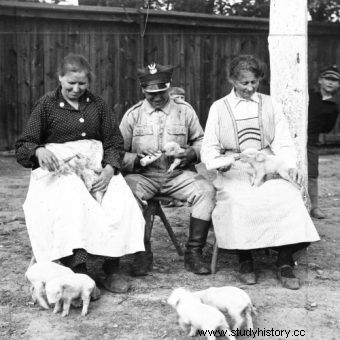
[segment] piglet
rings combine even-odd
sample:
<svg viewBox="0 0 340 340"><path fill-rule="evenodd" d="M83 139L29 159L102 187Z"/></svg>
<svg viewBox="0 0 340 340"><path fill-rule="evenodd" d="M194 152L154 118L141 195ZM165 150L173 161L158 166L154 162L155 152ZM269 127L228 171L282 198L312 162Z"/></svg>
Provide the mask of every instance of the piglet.
<svg viewBox="0 0 340 340"><path fill-rule="evenodd" d="M85 317L88 312L88 307L90 302L91 294L95 288L95 281L85 274L77 274L73 273L55 278L51 280L46 283L46 293L47 299L50 304L54 303L55 307L52 313L57 313L61 311L62 304L63 308L62 317L68 316L70 307L72 300L76 299L81 298L83 305L81 315Z"/></svg>
<svg viewBox="0 0 340 340"><path fill-rule="evenodd" d="M283 158L276 155L269 155L263 152L253 148L249 148L240 153L240 159L242 162L246 162L250 164L254 171L254 174L250 185L260 186L264 181L264 177L269 174L278 174L284 179L290 182L292 181L289 175L289 170L290 168L287 163Z"/></svg>
<svg viewBox="0 0 340 340"><path fill-rule="evenodd" d="M166 143L164 147L165 155L168 156L172 156L176 157L176 155L184 152L186 150L182 148L181 148L179 144L176 142L173 141ZM172 173L175 168L181 163L181 159L177 158L174 158L174 160L167 171L168 173Z"/></svg>
<svg viewBox="0 0 340 340"><path fill-rule="evenodd" d="M35 263L32 261L30 266L27 270L25 274L26 278L30 281L31 285L30 289L32 297L34 303L38 302L41 307L45 309L49 309L49 305L45 299L45 288L46 282L55 278L61 276L69 274L73 274L73 271L69 268L58 264L54 262L46 261Z"/></svg>
<svg viewBox="0 0 340 340"><path fill-rule="evenodd" d="M197 297L200 298L201 302L208 305L216 308L223 313L227 314L232 318L234 322L233 329L241 329L243 323L246 329L253 329L252 314L256 314L255 306L254 307L248 294L243 290L239 288L231 286L225 286L223 287L211 287L205 290L200 291L192 293Z"/></svg>
<svg viewBox="0 0 340 340"><path fill-rule="evenodd" d="M208 339L215 340L215 335L211 332L219 330L224 334L227 335L230 340L235 340L230 331L229 326L224 315L216 308L202 303L200 298L183 288L177 288L172 292L167 301L169 305L176 309L179 319L179 324L183 331L187 332L189 329L189 336L195 336L198 329L199 330L206 331L206 338Z"/></svg>

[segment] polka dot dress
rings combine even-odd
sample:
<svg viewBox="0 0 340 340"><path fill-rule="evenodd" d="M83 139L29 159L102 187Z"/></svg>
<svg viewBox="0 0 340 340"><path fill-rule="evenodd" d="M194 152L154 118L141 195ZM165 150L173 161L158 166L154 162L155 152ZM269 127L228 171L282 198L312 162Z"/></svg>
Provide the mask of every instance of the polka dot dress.
<svg viewBox="0 0 340 340"><path fill-rule="evenodd" d="M111 113L105 102L99 97L87 91L79 98L79 108L75 110L64 98L61 93L61 88L59 87L53 91L46 94L38 100L33 109L31 116L23 133L16 143L15 147L18 162L25 167L36 168L39 166L38 161L35 156L35 151L38 147L43 146L47 143L61 143L85 139L93 139L102 141L104 152L102 166L109 164L116 168L120 169L123 153L123 139L118 126L112 119Z"/></svg>

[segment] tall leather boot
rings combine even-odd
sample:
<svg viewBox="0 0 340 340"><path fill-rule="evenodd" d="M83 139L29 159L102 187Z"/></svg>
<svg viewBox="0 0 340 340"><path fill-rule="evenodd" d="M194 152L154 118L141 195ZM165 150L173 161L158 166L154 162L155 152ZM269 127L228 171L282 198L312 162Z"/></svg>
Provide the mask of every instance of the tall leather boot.
<svg viewBox="0 0 340 340"><path fill-rule="evenodd" d="M326 216L323 212L318 206L318 179L316 178L308 178L308 190L311 202L311 208L310 215L315 218L318 219L324 219Z"/></svg>
<svg viewBox="0 0 340 340"><path fill-rule="evenodd" d="M205 263L203 259L202 252L203 248L205 245L208 233L212 221L206 221L199 219L195 218L191 216L190 219L189 233L189 237L186 245L186 249L185 253L184 258L185 269L199 275L206 275L211 273L210 266Z"/></svg>

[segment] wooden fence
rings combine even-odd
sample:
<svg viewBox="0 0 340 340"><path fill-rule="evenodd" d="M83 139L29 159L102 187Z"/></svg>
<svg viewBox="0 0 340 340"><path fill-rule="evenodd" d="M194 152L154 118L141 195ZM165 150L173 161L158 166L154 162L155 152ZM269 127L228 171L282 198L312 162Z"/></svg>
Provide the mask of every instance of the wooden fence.
<svg viewBox="0 0 340 340"><path fill-rule="evenodd" d="M142 98L137 79L137 68L154 61L164 64L172 64L176 66L173 77L173 86L183 86L187 93L187 99L195 108L204 127L211 102L227 94L231 87L227 80L227 70L230 60L239 53L252 53L268 64L269 59L267 42L269 23L267 19L259 19L240 17L229 17L173 12L152 11L148 13L143 10L84 6L74 7L7 1L0 4L0 150L12 148L16 139L21 132L29 116L33 104L41 95L57 86L56 70L58 61L69 52L81 53L87 57L94 69L96 76L92 89L106 100L110 106L115 108L120 119L127 108ZM311 23L309 27L309 80L315 83L320 66L333 63L340 64L340 24ZM262 91L269 93L268 74L262 85Z"/></svg>

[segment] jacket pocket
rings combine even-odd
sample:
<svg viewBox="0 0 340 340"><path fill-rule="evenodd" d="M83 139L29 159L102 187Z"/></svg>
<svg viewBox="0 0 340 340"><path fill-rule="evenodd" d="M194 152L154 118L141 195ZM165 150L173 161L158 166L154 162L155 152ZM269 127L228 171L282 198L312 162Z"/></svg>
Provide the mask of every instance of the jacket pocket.
<svg viewBox="0 0 340 340"><path fill-rule="evenodd" d="M133 136L137 136L152 135L153 133L153 128L152 126L142 125L136 125L133 130Z"/></svg>
<svg viewBox="0 0 340 340"><path fill-rule="evenodd" d="M171 125L167 127L167 133L169 137L170 141L176 141L180 146L184 146L186 143L187 129L185 126L181 125Z"/></svg>

